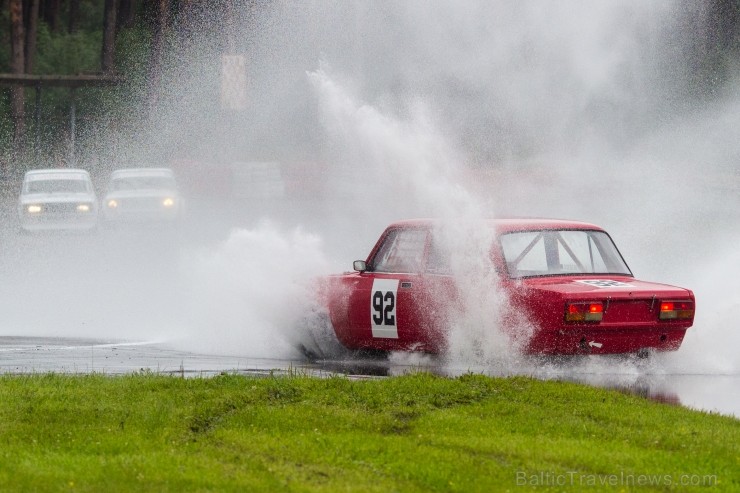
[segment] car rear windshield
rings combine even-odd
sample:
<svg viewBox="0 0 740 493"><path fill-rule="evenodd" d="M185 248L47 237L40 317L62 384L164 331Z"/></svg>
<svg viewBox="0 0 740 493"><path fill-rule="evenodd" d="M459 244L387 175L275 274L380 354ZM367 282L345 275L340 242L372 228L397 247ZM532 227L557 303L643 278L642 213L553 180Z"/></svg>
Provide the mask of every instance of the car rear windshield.
<svg viewBox="0 0 740 493"><path fill-rule="evenodd" d="M175 182L172 177L164 176L148 176L144 177L133 177L117 178L112 180L109 186L109 191L145 190L171 190L175 189Z"/></svg>
<svg viewBox="0 0 740 493"><path fill-rule="evenodd" d="M632 275L630 271L610 237L604 231L586 230L542 230L506 233L500 236L500 241L509 276L515 278L538 276L560 275L607 274Z"/></svg>
<svg viewBox="0 0 740 493"><path fill-rule="evenodd" d="M88 182L82 179L48 179L46 180L34 180L26 182L25 191L27 193L85 193L89 191Z"/></svg>

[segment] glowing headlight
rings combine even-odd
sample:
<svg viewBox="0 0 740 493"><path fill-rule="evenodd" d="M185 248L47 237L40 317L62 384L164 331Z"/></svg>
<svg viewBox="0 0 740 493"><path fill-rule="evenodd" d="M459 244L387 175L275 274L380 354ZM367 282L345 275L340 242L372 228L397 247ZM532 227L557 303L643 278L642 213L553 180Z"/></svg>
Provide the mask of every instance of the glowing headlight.
<svg viewBox="0 0 740 493"><path fill-rule="evenodd" d="M80 212L89 212L91 208L90 205L91 204L78 204L76 208L77 211Z"/></svg>
<svg viewBox="0 0 740 493"><path fill-rule="evenodd" d="M107 202L107 207L113 209L117 208L118 206L118 204L116 200L114 199L112 199Z"/></svg>
<svg viewBox="0 0 740 493"><path fill-rule="evenodd" d="M27 208L27 212L33 214L39 213L42 211L42 207L39 205L29 205Z"/></svg>
<svg viewBox="0 0 740 493"><path fill-rule="evenodd" d="M162 203L163 206L168 208L173 207L175 203L174 200L174 199L167 197L169 198L165 198Z"/></svg>

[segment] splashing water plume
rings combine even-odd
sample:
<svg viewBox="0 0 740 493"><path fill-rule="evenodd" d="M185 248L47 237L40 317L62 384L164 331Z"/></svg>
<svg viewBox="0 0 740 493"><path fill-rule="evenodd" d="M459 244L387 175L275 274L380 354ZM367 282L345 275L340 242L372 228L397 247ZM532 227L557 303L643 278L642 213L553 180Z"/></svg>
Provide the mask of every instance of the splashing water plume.
<svg viewBox="0 0 740 493"><path fill-rule="evenodd" d="M365 195L353 197L364 209L354 213L357 218L367 214L392 212L407 217L431 217L439 219L438 234L439 247L450 260L451 271L456 280L461 307L440 298L435 302L448 305L443 307L451 323L447 333L447 357L452 364L488 364L512 354L512 341L501 329L499 321L506 304L505 296L497 288L497 275L490 256L494 235L488 223L483 201L459 184L463 157L452 151L444 137L428 119L422 105L416 105L411 119L403 123L366 104L359 104L323 70L308 73L319 93L325 123L336 152L342 156L354 156L352 164L343 164L354 171L355 176L361 176ZM380 204L368 209L367 204ZM390 210L385 204L394 204ZM378 219L370 215L367 220Z"/></svg>
<svg viewBox="0 0 740 493"><path fill-rule="evenodd" d="M313 309L312 301L316 291L311 281L328 270L328 266L322 252L320 238L297 229L289 232L280 231L271 223L265 222L252 229L236 229L216 249L192 253L192 258L186 259L189 278L187 285L192 286L192 303L191 332L183 335L179 344L185 348L265 358L295 358L300 356L297 350L300 334L293 333L302 318Z"/></svg>

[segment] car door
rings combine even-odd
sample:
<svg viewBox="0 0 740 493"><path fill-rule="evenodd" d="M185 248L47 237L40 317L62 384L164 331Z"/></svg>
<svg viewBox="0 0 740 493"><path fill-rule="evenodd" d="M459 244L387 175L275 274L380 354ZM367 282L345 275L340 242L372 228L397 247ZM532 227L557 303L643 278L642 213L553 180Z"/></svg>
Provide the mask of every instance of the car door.
<svg viewBox="0 0 740 493"><path fill-rule="evenodd" d="M418 344L419 312L416 301L418 289L422 284L421 274L428 234L428 230L424 228L405 227L388 230L368 262L368 270L360 275L350 294L350 325L354 334L365 341L363 345L380 349L402 349Z"/></svg>

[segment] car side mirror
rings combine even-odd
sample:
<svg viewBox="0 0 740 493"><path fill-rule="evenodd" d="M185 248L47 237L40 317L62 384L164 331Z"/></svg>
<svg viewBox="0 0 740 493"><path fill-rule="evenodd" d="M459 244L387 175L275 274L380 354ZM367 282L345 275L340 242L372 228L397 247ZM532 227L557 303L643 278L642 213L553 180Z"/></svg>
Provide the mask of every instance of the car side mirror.
<svg viewBox="0 0 740 493"><path fill-rule="evenodd" d="M355 271L361 272L365 272L367 269L367 265L365 261L361 260L357 260L353 262L353 267Z"/></svg>

